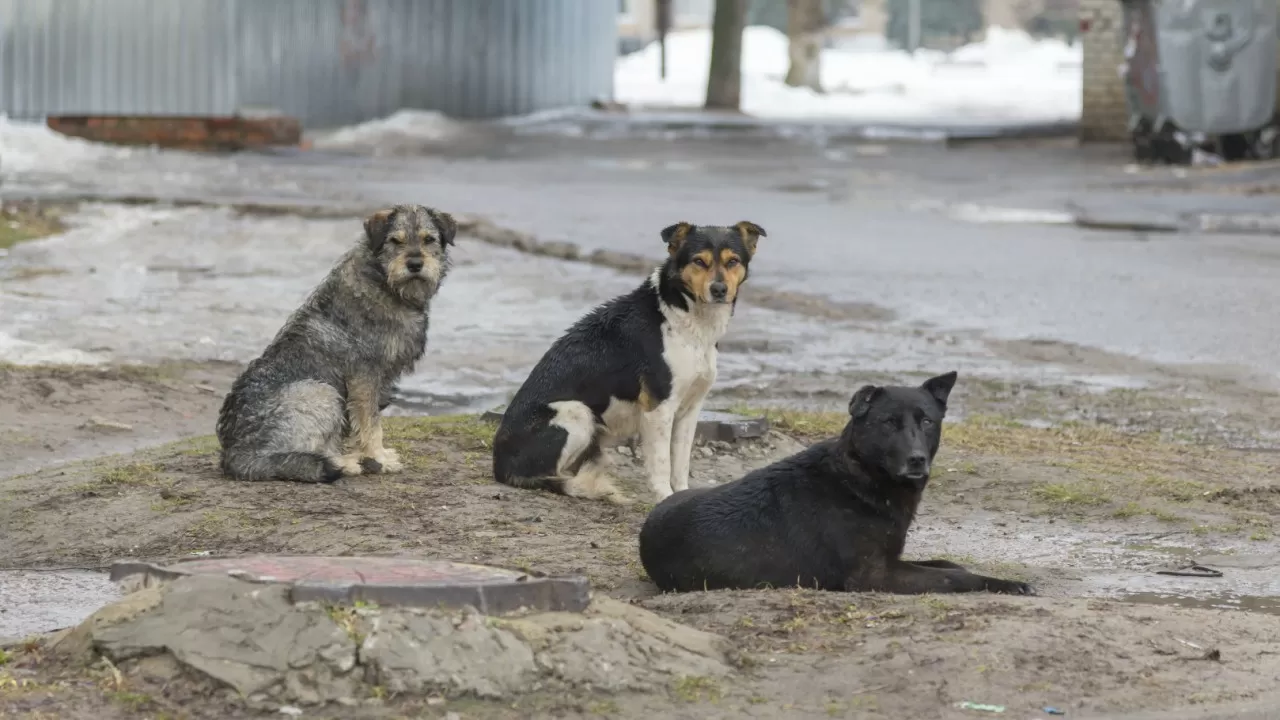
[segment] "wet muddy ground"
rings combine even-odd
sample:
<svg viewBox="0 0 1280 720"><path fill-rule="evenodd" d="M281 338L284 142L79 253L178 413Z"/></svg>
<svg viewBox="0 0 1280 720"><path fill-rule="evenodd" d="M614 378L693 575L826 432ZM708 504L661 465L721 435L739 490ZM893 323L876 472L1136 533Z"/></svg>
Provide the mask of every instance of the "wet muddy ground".
<svg viewBox="0 0 1280 720"><path fill-rule="evenodd" d="M747 672L732 680L633 697L554 696L507 704L446 703L467 717L515 717L536 707L589 717L603 701L610 716L636 717L660 707L679 716L757 716L942 717L957 701L992 702L1030 713L1045 705L1081 711L1164 707L1247 698L1272 687L1280 665L1280 629L1274 613L1280 546L1272 537L1280 490L1272 482L1280 456L1237 451L1097 423L1027 424L995 411L1003 401L981 383L960 387L935 476L908 549L912 557L946 557L992 574L1029 580L1039 589L1040 598L954 597L896 598L785 591L657 596L639 564L634 541L648 505L620 507L507 488L491 482L487 454L493 427L472 416L387 419L388 442L410 460L402 475L359 477L328 486L228 483L216 473L216 444L206 436L126 455L77 462L0 481L0 516L8 529L8 567L98 567L124 557L167 560L207 553L410 553L552 573L585 573L597 590L730 638L750 660ZM841 422L839 414L777 409L774 434L760 443L700 446L695 455L694 484L724 482L829 433ZM44 685L0 693L0 706L19 707L42 686L64 712L102 693L75 686L49 687L53 674L25 664ZM154 712L176 709L165 689L137 680L126 703L115 689L104 693L109 704L143 703ZM1112 390L1098 404L1142 417L1157 401ZM626 488L643 499L640 469L632 451L611 452ZM98 592L79 574L46 583L45 594L75 597ZM1222 579L1157 575L1193 560L1221 569ZM45 629L69 618L27 616L28 630ZM193 716L216 717L220 704L180 707ZM388 717L407 710L392 702Z"/></svg>
<svg viewBox="0 0 1280 720"><path fill-rule="evenodd" d="M865 382L914 381L953 368L961 372L943 451L908 551L915 557L943 557L1035 584L1042 598L896 598L781 591L657 597L639 566L634 540L647 506L621 508L511 490L488 479L489 426L464 415L503 401L551 340L589 305L634 286L641 276L606 262L569 262L460 237L455 268L434 308L428 355L398 395L387 435L412 461L402 476L356 478L331 487L231 484L217 478L211 430L223 394L241 365L255 355L359 231L358 219L247 215L229 209L87 204L59 211L51 239L13 243L0 263L0 472L0 639L67 626L116 593L99 571L115 558L170 560L205 552L407 552L550 572L584 572L600 591L732 639L746 658L740 675L725 683L686 679L651 695L550 695L501 704L456 701L428 705L382 696L333 716L521 717L554 713L574 717L949 717L959 700L1006 705L1012 716L1042 717L1045 705L1072 712L1178 707L1256 697L1280 677L1278 509L1280 414L1273 377L1250 377L1240 366L1170 365L1051 340L1012 340L905 319L891 308L823 295L831 278L779 267L752 277L722 352L720 377L710 405L743 413L768 408L776 431L766 443L698 448L694 483L726 481L838 429L848 394ZM44 662L33 647L13 649L0 670L0 716L99 717L163 716L234 717L241 712L219 700L94 669L88 675ZM195 161L164 154L123 168L122 187L253 188L296 199L331 190L333 166L309 174L305 158L284 173L258 159ZM367 188L411 169L360 167L350 176ZM1222 571L1220 579L1159 574L1195 561ZM562 219L534 213L535 225L559 228L592 220L584 208ZM636 494L635 454L614 453ZM861 192L884 196L872 167ZM792 250L762 244L761 263ZM660 255L654 239L634 251Z"/></svg>

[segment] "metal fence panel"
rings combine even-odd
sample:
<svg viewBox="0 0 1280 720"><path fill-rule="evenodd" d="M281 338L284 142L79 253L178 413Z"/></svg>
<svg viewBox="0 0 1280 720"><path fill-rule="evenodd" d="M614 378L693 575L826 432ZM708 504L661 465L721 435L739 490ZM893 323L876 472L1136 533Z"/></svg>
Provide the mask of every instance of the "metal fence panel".
<svg viewBox="0 0 1280 720"><path fill-rule="evenodd" d="M237 0L0 0L0 111L17 118L64 114L143 114L176 115L227 114L234 111L237 99L233 27Z"/></svg>
<svg viewBox="0 0 1280 720"><path fill-rule="evenodd" d="M15 117L81 114L166 115L228 115L242 109L275 109L297 117L310 127L341 125L383 116L401 107L438 110L456 117L497 117L582 104L612 95L612 73L617 44L616 5L605 0L0 0L0 111Z"/></svg>

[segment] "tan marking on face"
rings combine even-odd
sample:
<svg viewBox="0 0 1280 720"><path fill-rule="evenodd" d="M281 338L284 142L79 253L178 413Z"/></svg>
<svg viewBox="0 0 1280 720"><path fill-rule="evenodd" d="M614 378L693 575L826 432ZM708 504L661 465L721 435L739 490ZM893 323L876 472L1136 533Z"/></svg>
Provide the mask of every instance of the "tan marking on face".
<svg viewBox="0 0 1280 720"><path fill-rule="evenodd" d="M710 285L714 281L716 270L713 253L709 250L704 250L691 257L688 262L681 271L681 277L686 287L695 297L700 302L710 302ZM699 266L698 259L705 263L706 267Z"/></svg>
<svg viewBox="0 0 1280 720"><path fill-rule="evenodd" d="M759 238L767 236L767 234L762 227L749 221L741 221L731 226L738 231L744 245L751 256L754 256Z"/></svg>
<svg viewBox="0 0 1280 720"><path fill-rule="evenodd" d="M721 282L725 283L727 287L726 300L731 303L735 300L741 284L746 276L746 267L736 251L730 248L725 248L720 251L719 266Z"/></svg>
<svg viewBox="0 0 1280 720"><path fill-rule="evenodd" d="M645 379L640 377L639 382L640 389L637 397L636 404L645 412L650 412L657 408L659 403L650 390Z"/></svg>
<svg viewBox="0 0 1280 720"><path fill-rule="evenodd" d="M680 249L694 227L688 223L682 223L678 224L668 241L668 246L669 254L674 256Z"/></svg>

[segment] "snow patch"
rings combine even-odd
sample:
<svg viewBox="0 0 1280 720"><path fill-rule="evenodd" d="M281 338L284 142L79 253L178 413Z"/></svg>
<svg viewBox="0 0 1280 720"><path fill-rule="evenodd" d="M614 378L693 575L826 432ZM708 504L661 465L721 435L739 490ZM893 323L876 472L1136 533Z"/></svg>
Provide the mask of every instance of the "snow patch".
<svg viewBox="0 0 1280 720"><path fill-rule="evenodd" d="M105 160L120 159L132 154L134 149L117 147L68 136L56 132L41 124L12 121L0 114L0 177L12 177L30 174L70 174Z"/></svg>
<svg viewBox="0 0 1280 720"><path fill-rule="evenodd" d="M313 147L324 150L362 150L395 147L406 142L440 142L452 139L464 132L462 124L437 111L402 109L386 117L318 134L313 139Z"/></svg>
<svg viewBox="0 0 1280 720"><path fill-rule="evenodd" d="M783 81L788 67L787 36L771 27L751 26L744 33L742 68L742 111L757 117L781 119L820 118L865 123L945 122L952 124L1004 122L1054 122L1079 120L1082 101L1082 49L1057 40L1033 38L1021 31L991 27L983 40L947 53L923 50L913 55L899 50L870 47L825 49L821 57L823 93L786 86ZM667 79L659 78L659 50L657 42L618 60L615 66L615 93L617 101L636 107L700 107L705 99L711 40L709 29L673 32L667 39Z"/></svg>

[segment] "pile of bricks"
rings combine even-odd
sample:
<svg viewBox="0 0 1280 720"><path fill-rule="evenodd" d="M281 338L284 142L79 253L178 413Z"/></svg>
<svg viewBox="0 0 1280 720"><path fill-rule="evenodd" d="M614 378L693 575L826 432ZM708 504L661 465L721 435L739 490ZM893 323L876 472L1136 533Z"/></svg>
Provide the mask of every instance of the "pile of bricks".
<svg viewBox="0 0 1280 720"><path fill-rule="evenodd" d="M257 148L301 145L302 126L297 119L283 116L240 117L57 116L47 118L48 127L60 133L99 142L127 145L142 145L200 151L233 151Z"/></svg>

